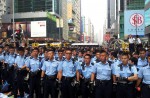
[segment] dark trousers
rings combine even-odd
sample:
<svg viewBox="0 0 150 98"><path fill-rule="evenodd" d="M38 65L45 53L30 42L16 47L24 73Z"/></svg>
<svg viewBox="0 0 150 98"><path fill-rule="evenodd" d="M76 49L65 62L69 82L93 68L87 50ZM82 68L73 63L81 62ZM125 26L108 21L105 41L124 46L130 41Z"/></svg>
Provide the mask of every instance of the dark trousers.
<svg viewBox="0 0 150 98"><path fill-rule="evenodd" d="M91 94L89 87L89 83L91 81L88 81L88 82L83 80L81 83L81 88L82 94L82 98L90 98L88 97L93 98L94 98L94 93L92 92Z"/></svg>
<svg viewBox="0 0 150 98"><path fill-rule="evenodd" d="M95 98L112 98L112 81L101 82L97 81L96 80L95 94Z"/></svg>
<svg viewBox="0 0 150 98"><path fill-rule="evenodd" d="M142 94L142 98L150 98L150 87L147 86L149 85L143 84L142 85L142 91L141 89Z"/></svg>
<svg viewBox="0 0 150 98"><path fill-rule="evenodd" d="M27 72L26 70L18 70L17 72L16 70L17 77L16 82L18 83L16 83L14 95L17 96L18 91L19 89L20 97L24 97L25 86L24 83L24 77L26 76Z"/></svg>
<svg viewBox="0 0 150 98"><path fill-rule="evenodd" d="M134 84L118 84L117 87L116 98L134 98Z"/></svg>
<svg viewBox="0 0 150 98"><path fill-rule="evenodd" d="M133 44L129 44L129 49L132 54L135 50L135 47L134 42Z"/></svg>
<svg viewBox="0 0 150 98"><path fill-rule="evenodd" d="M75 98L75 87L72 85L73 79L68 79L62 78L62 89L61 90L62 94L62 98Z"/></svg>
<svg viewBox="0 0 150 98"><path fill-rule="evenodd" d="M44 88L44 98L49 98L49 94L51 94L51 98L57 98L58 97L57 92L56 79L45 79Z"/></svg>
<svg viewBox="0 0 150 98"><path fill-rule="evenodd" d="M34 76L30 76L29 86L30 90L29 98L34 98L34 90L35 92L36 98L42 98L40 97L41 95L40 79L40 75L36 75Z"/></svg>

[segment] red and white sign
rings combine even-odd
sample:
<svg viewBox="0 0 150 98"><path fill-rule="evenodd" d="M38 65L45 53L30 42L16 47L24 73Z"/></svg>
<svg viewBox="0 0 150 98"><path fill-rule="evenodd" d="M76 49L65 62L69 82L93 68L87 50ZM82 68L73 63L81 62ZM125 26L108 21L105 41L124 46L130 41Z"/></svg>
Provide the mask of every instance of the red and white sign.
<svg viewBox="0 0 150 98"><path fill-rule="evenodd" d="M143 25L144 21L144 16L142 14L136 13L132 15L130 19L130 22L132 26L137 27L141 27L139 26Z"/></svg>

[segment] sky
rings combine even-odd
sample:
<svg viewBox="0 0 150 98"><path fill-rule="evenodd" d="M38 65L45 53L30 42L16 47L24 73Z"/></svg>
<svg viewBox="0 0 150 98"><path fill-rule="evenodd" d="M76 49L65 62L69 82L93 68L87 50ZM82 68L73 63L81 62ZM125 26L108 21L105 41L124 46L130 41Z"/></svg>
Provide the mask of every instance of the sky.
<svg viewBox="0 0 150 98"><path fill-rule="evenodd" d="M98 38L98 42L101 43L103 39L103 28L104 22L105 24L107 9L106 11L107 7L107 0L81 0L81 15L87 17L85 18L89 18L94 26L94 30L95 32L93 33L97 34Z"/></svg>

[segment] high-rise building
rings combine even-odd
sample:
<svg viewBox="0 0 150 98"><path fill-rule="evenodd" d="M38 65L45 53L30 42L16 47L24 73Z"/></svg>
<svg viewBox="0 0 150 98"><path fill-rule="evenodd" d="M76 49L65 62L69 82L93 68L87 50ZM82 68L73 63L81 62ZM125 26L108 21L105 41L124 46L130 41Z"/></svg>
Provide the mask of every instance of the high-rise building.
<svg viewBox="0 0 150 98"><path fill-rule="evenodd" d="M42 37L46 37L58 40L59 33L61 37L59 38L62 38L62 29L57 28L56 25L56 20L61 18L60 14L61 10L60 12L61 3L59 1L61 0L14 0L14 16L15 24L14 29L18 29L19 24L22 28L26 37L41 37L41 36L40 35L36 36L31 36L32 34L31 30L35 31L33 30L37 28L32 28L32 23L40 21L43 21L44 24L46 21L46 31L45 29L42 31L46 33L46 35L42 36ZM7 29L7 25L12 25L13 15L13 9L12 11L13 4L12 0L7 0L7 8L11 9L4 15L2 20L4 24L5 25ZM2 30L6 31L5 28Z"/></svg>
<svg viewBox="0 0 150 98"><path fill-rule="evenodd" d="M67 3L67 9L68 13L67 11L68 21L69 30L68 35L68 39L71 41L78 41L80 38L80 24L81 10L81 0L68 0Z"/></svg>
<svg viewBox="0 0 150 98"><path fill-rule="evenodd" d="M107 3L107 21L106 26L107 24L106 29L107 27L107 33L108 33L112 36L118 33L117 20L118 13L117 8L118 10L118 4L117 0L108 0Z"/></svg>
<svg viewBox="0 0 150 98"><path fill-rule="evenodd" d="M149 42L148 44L150 45L150 22L149 23L150 19L150 15L149 17L150 13L150 0L145 0L145 34L148 38L148 42Z"/></svg>
<svg viewBox="0 0 150 98"><path fill-rule="evenodd" d="M119 19L119 28L120 34L119 34L121 39L124 39L124 21L125 23L124 18L124 11L127 10L139 10L144 9L144 0L117 0L118 2L118 7L119 11L118 9L119 14L118 17L119 15L118 21Z"/></svg>
<svg viewBox="0 0 150 98"><path fill-rule="evenodd" d="M63 25L62 32L63 30L63 35L62 35L64 40L68 40L68 25L67 12L67 0L60 0L61 4L60 8L61 6L60 14L63 20Z"/></svg>
<svg viewBox="0 0 150 98"><path fill-rule="evenodd" d="M6 0L0 0L0 29L2 25L2 16L6 11Z"/></svg>

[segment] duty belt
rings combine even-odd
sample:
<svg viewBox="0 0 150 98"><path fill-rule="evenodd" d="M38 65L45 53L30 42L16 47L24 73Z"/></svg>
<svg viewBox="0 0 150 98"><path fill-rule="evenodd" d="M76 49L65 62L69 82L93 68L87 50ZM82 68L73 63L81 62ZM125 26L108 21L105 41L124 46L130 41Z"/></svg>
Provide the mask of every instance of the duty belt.
<svg viewBox="0 0 150 98"><path fill-rule="evenodd" d="M32 77L38 75L40 72L40 70L38 70L34 72L30 72L30 73Z"/></svg>
<svg viewBox="0 0 150 98"><path fill-rule="evenodd" d="M46 75L46 79L48 80L52 80L56 79L56 75L52 75L50 76Z"/></svg>
<svg viewBox="0 0 150 98"><path fill-rule="evenodd" d="M74 77L70 77L62 76L63 81L64 80L71 81L75 78Z"/></svg>
<svg viewBox="0 0 150 98"><path fill-rule="evenodd" d="M99 84L105 84L111 81L112 80L100 80L96 79L96 83Z"/></svg>

